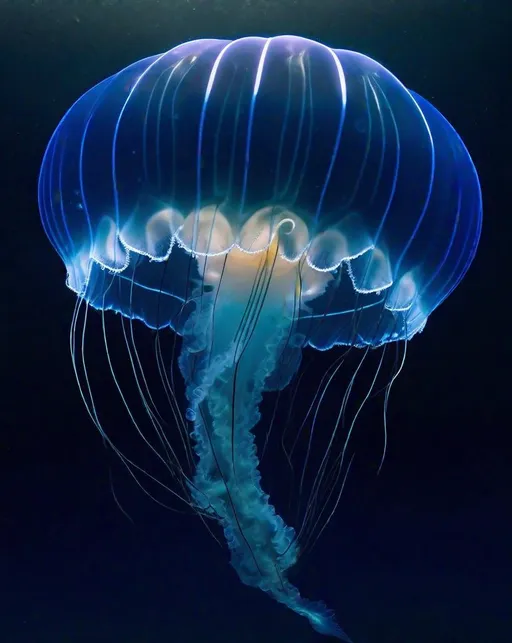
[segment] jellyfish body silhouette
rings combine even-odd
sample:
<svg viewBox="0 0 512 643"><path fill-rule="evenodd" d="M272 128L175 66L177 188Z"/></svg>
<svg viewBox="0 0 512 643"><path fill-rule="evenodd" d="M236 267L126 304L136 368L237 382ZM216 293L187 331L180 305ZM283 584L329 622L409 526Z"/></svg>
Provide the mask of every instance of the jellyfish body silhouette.
<svg viewBox="0 0 512 643"><path fill-rule="evenodd" d="M296 375L304 347L324 350L340 345L365 349L412 338L424 328L429 315L461 281L475 255L481 227L481 194L476 170L459 136L439 112L423 98L406 88L383 66L360 53L338 50L298 37L282 37L194 41L140 61L99 83L72 106L56 129L44 156L39 183L40 212L45 231L67 268L67 283L84 305L103 311L112 310L159 331L169 328L183 337L179 365L186 384L185 415L193 450L194 470L186 484L192 506L221 524L236 572L244 583L259 588L304 617L318 632L349 640L325 605L304 599L287 577L300 552L297 532L276 513L261 478L255 437L264 390L283 390Z"/></svg>

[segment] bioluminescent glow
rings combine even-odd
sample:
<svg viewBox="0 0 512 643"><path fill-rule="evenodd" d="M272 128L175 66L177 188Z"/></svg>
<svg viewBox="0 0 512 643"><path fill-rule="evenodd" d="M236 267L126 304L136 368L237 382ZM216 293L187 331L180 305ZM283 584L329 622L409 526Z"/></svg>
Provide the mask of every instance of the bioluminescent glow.
<svg viewBox="0 0 512 643"><path fill-rule="evenodd" d="M131 409L133 402L115 379L123 404L147 448L167 466L179 494L202 518L222 525L233 565L243 583L259 588L305 618L319 632L349 640L325 606L302 597L287 573L313 532L321 532L335 509L347 470L346 440L340 443L347 390L340 393L342 412L336 413L320 458L314 458L318 429L311 428L295 491L305 499L299 524L287 525L272 503L259 470L261 447L256 438L270 429L260 424L260 404L265 391L286 389L295 378L304 348L326 350L341 344L365 356L370 349L410 339L424 329L429 316L461 281L475 255L481 227L481 196L478 178L469 154L454 129L429 102L408 89L380 64L356 52L333 49L300 37L282 36L268 39L253 37L233 41L197 40L140 61L99 83L73 105L56 129L43 159L39 187L40 210L45 231L67 268L67 285L78 295L71 337L75 368L91 418L109 442L92 396L95 373L82 364L86 332L76 333L80 313L90 317L89 309L119 312L131 368L153 435L145 434ZM186 384L186 403L178 403L170 375L172 356L156 348L156 363L172 412L167 426L157 410L133 339L134 319L159 332L181 335L179 366ZM118 451L135 477L154 476ZM312 418L323 393L312 383ZM182 442L184 455L176 454L176 434ZM303 473L316 460L314 476Z"/></svg>

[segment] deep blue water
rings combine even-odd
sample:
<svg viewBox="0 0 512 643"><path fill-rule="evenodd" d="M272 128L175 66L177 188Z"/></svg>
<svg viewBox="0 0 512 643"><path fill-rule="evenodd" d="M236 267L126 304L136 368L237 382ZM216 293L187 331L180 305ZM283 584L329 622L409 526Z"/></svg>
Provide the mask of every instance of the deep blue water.
<svg viewBox="0 0 512 643"><path fill-rule="evenodd" d="M484 197L484 228L479 254L465 280L410 346L404 372L394 387L389 416L389 452L382 474L375 476L383 439L379 412L363 417L357 461L337 514L315 550L301 560L293 577L306 595L325 599L356 643L508 643L512 638L510 474L510 341L507 286L509 278L510 193L510 55L507 51L507 9L504 2L416 0L262 1L58 2L1 2L0 39L3 59L1 133L3 270L2 395L0 419L0 641L7 643L319 643L324 639L308 629L307 623L254 590L241 586L226 556L197 519L165 511L140 493L87 420L73 377L68 351L68 332L75 299L64 285L64 270L40 228L36 195L37 170L48 139L66 108L88 87L132 61L192 38L294 33L371 55L439 108L461 133L479 170ZM317 379L332 361L324 354L315 363L312 377ZM115 423L117 406L106 403L106 416Z"/></svg>

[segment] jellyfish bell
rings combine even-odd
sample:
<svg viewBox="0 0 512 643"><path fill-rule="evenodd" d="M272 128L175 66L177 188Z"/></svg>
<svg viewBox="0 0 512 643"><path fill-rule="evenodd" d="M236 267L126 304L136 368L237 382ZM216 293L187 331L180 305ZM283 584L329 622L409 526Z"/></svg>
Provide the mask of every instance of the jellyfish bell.
<svg viewBox="0 0 512 643"><path fill-rule="evenodd" d="M346 440L337 453L334 439L343 421L347 392L313 479L303 522L289 527L272 504L259 471L261 403L265 390L283 390L295 379L305 347L324 350L337 346L371 348L408 340L425 328L429 316L461 281L475 254L481 228L481 196L477 174L467 150L453 128L431 104L402 85L389 71L368 57L293 36L194 41L140 61L97 84L73 105L56 129L44 156L39 183L39 203L44 229L67 268L67 284L77 295L71 340L75 362L84 357L84 333L76 340L79 312L88 308L119 313L138 396L158 441L156 445L142 431L131 410L133 402L115 379L120 398L150 451L182 482L181 495L200 515L218 522L225 533L233 565L243 582L262 589L303 617L319 632L349 640L325 605L304 599L288 578L288 570L296 562L308 525L321 530L327 519L319 488L344 482ZM156 345L156 363L171 410L171 427L163 426L136 347L131 323L135 320L161 333L169 328L182 338L179 366L184 380L186 401L177 402L169 372L173 358ZM94 404L90 374L80 381L91 418L108 440ZM311 428L298 491L302 494L318 432ZM151 475L117 451L134 475ZM185 455L176 455L172 433L180 434ZM339 368L338 363L321 378L329 383Z"/></svg>

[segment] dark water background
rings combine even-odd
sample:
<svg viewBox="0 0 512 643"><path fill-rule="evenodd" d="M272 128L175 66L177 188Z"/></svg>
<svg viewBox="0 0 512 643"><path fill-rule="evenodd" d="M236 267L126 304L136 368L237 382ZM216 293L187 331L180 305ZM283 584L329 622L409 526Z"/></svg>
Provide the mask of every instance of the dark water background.
<svg viewBox="0 0 512 643"><path fill-rule="evenodd" d="M67 336L74 300L64 285L64 270L40 228L36 197L37 170L48 139L67 106L94 83L135 60L192 38L295 33L337 47L357 49L377 59L444 113L464 138L480 173L484 193L485 217L480 253L464 282L429 322L426 332L411 343L405 370L395 388L391 403L389 455L381 476L375 476L382 436L378 419L368 433L368 455L362 454L335 519L317 549L299 563L296 580L306 595L326 599L356 643L508 643L512 642L511 393L511 198L512 169L510 9L505 1L421 0L212 0L0 1L1 104L0 110L2 330L0 429L0 643L318 643L324 639L308 629L307 623L256 591L241 586L223 553L196 519L165 512L139 493L104 449L81 404L70 366ZM111 494L111 483L133 522L122 515Z"/></svg>

